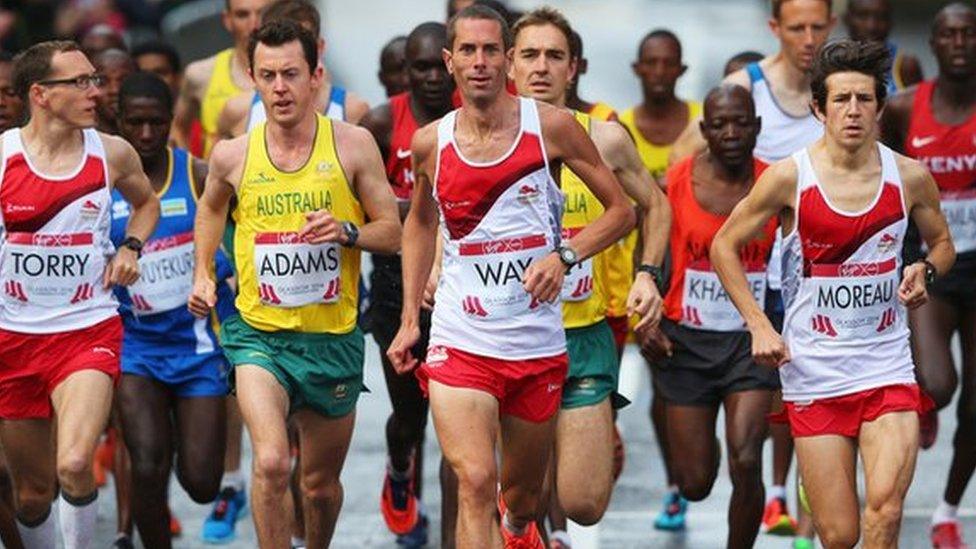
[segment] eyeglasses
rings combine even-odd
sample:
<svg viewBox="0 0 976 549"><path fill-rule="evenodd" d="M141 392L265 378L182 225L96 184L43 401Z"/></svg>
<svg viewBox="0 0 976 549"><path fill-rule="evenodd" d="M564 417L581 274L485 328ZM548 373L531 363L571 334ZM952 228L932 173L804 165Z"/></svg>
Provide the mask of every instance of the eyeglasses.
<svg viewBox="0 0 976 549"><path fill-rule="evenodd" d="M98 74L88 74L70 78L37 81L39 85L49 86L60 85L73 85L76 89L84 91L92 87L101 87L105 82L105 76Z"/></svg>

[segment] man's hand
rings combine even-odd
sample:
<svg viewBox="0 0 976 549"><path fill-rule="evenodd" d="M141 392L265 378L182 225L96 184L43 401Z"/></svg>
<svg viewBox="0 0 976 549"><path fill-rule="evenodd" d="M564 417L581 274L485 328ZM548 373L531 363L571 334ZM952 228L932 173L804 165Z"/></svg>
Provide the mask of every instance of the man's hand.
<svg viewBox="0 0 976 549"><path fill-rule="evenodd" d="M523 287L532 297L541 302L553 302L559 298L566 271L566 267L556 252L552 252L542 258L532 262L526 270L523 279Z"/></svg>
<svg viewBox="0 0 976 549"><path fill-rule="evenodd" d="M773 329L771 325L766 325L752 331L752 352L753 358L757 364L772 367L779 367L789 362L791 357L783 339L780 334Z"/></svg>
<svg viewBox="0 0 976 549"><path fill-rule="evenodd" d="M322 210L306 213L306 223L299 233L300 238L310 244L337 243L344 244L346 236L341 224L328 211Z"/></svg>
<svg viewBox="0 0 976 549"><path fill-rule="evenodd" d="M138 253L126 247L121 247L106 268L103 278L103 284L104 288L108 289L115 285L129 286L137 281L140 275L138 261Z"/></svg>
<svg viewBox="0 0 976 549"><path fill-rule="evenodd" d="M655 328L661 319L663 302L656 283L651 275L645 272L638 272L628 295L626 306L628 317L635 314L641 317L634 329L636 331L646 328Z"/></svg>
<svg viewBox="0 0 976 549"><path fill-rule="evenodd" d="M926 265L921 262L916 262L904 268L903 277L898 292L899 301L909 309L914 309L926 303L928 299L925 278Z"/></svg>
<svg viewBox="0 0 976 549"><path fill-rule="evenodd" d="M658 325L645 327L636 331L636 333L642 356L649 362L656 363L664 360L672 355L673 349L673 345L669 338L663 333Z"/></svg>
<svg viewBox="0 0 976 549"><path fill-rule="evenodd" d="M391 362L396 372L401 375L408 373L418 365L418 360L412 355L412 349L416 344L420 336L420 330L416 323L411 324L402 324L390 346L387 351L387 356Z"/></svg>
<svg viewBox="0 0 976 549"><path fill-rule="evenodd" d="M216 304L216 283L208 276L197 277L188 300L188 310L195 316L199 318L204 318L208 316L210 312Z"/></svg>

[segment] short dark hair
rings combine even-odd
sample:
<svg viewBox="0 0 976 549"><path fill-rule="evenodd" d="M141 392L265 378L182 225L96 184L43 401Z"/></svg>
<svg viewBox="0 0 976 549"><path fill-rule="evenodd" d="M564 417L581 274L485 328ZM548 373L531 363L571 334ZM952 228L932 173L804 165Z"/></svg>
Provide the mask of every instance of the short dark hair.
<svg viewBox="0 0 976 549"><path fill-rule="evenodd" d="M793 0L771 0L771 11L772 15L775 19L779 19L781 14L783 4ZM832 13L832 0L822 0L826 5L828 9L828 14Z"/></svg>
<svg viewBox="0 0 976 549"><path fill-rule="evenodd" d="M968 14L972 16L976 16L976 8L964 2L953 2L942 7L932 19L930 26L930 33L933 37L937 33L945 17L951 14Z"/></svg>
<svg viewBox="0 0 976 549"><path fill-rule="evenodd" d="M294 21L282 19L262 24L249 38L248 53L249 66L253 72L254 66L254 54L258 44L274 47L297 41L301 44L305 59L308 64L310 72L314 72L318 64L318 56L316 38L311 32Z"/></svg>
<svg viewBox="0 0 976 549"><path fill-rule="evenodd" d="M169 114L172 110L174 100L169 86L157 75L149 72L139 71L131 74L124 79L121 85L118 98L119 104L118 112L123 113L125 100L129 98L150 98L158 100Z"/></svg>
<svg viewBox="0 0 976 549"><path fill-rule="evenodd" d="M446 43L446 27L443 23L432 21L420 24L411 31L407 37L405 37L407 50L409 50L409 45L416 42L425 37L430 37L443 43Z"/></svg>
<svg viewBox="0 0 976 549"><path fill-rule="evenodd" d="M570 36L569 44L570 52L570 56L575 58L579 60L583 58L583 42L581 36L577 31L573 30Z"/></svg>
<svg viewBox="0 0 976 549"><path fill-rule="evenodd" d="M317 39L321 33L321 18L318 10L312 3L307 0L277 0L263 9L261 16L261 22L265 23L278 20L289 20L301 25L307 23L311 25L311 30Z"/></svg>
<svg viewBox="0 0 976 549"><path fill-rule="evenodd" d="M507 50L512 47L512 35L510 27L505 18L492 8L479 4L474 4L461 10L451 17L447 24L447 47L452 51L456 37L456 29L457 21L464 19L485 20L490 20L495 21L500 25L504 49Z"/></svg>
<svg viewBox="0 0 976 549"><path fill-rule="evenodd" d="M891 67L890 53L883 42L861 42L845 39L828 43L821 50L813 66L811 86L813 99L822 113L825 109L828 91L826 81L831 74L842 72L856 72L875 78L875 96L880 106L885 102L887 91L887 76Z"/></svg>
<svg viewBox="0 0 976 549"><path fill-rule="evenodd" d="M13 85L15 91L27 104L29 90L32 85L49 77L51 72L52 61L55 54L81 50L78 44L73 41L55 40L41 42L30 47L14 58Z"/></svg>
<svg viewBox="0 0 976 549"><path fill-rule="evenodd" d="M512 27L513 41L521 31L528 27L537 26L551 25L558 29L565 37L570 58L575 58L578 56L573 55L572 37L574 32L569 22L565 16L557 10L548 6L544 6L523 14Z"/></svg>
<svg viewBox="0 0 976 549"><path fill-rule="evenodd" d="M154 54L164 56L175 72L180 72L182 68L181 60L178 51L170 44L160 40L154 40L143 42L132 48L131 55L134 60L138 60L140 56Z"/></svg>
<svg viewBox="0 0 976 549"><path fill-rule="evenodd" d="M680 40L675 33L667 29L659 28L649 32L643 37L639 43L637 53L637 59L640 59L643 48L647 42L653 39L660 38L667 39L673 41L677 47L679 58L682 58L682 45Z"/></svg>

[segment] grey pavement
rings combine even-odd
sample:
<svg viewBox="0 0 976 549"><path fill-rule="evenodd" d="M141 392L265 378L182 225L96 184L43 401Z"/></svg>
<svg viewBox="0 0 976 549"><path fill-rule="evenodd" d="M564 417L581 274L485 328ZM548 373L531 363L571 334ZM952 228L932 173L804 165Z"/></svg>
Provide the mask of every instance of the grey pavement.
<svg viewBox="0 0 976 549"><path fill-rule="evenodd" d="M725 517L731 487L724 463L713 492L706 501L690 505L687 533L677 535L654 531L652 525L653 517L659 508L665 482L659 452L646 417L649 400L646 375L641 366L625 366L624 384L635 398L633 404L621 412L620 423L627 446L625 470L615 490L609 511L596 530L586 532L586 538L596 538L601 548L633 548L654 547L711 549L723 546L726 532ZM333 544L336 548L392 548L396 546L379 513L378 502L385 462L384 424L390 409L375 344L368 337L366 379L373 392L361 397L352 447L342 477L345 490L345 500ZM951 438L955 420L950 407L941 414L942 429L936 447L920 455L915 479L906 504L906 513L900 545L907 548L928 548L927 527L930 514L939 499L951 455ZM193 504L174 479L171 490L172 508L183 524L184 535L174 543L179 548L205 547L198 536L209 507ZM425 498L432 524L430 548L439 546L439 500L437 474L439 455L433 428L429 426L426 449ZM97 538L99 547L108 547L114 538L115 524L114 494L110 483L101 493ZM252 523L249 515L238 524L238 540L225 547L234 548L257 547ZM976 539L976 514L970 497L963 501L963 525L969 539ZM762 548L788 548L789 540L761 535L756 546ZM769 478L770 449L767 443L764 477ZM251 465L246 449L245 468ZM797 507L791 496L791 510Z"/></svg>

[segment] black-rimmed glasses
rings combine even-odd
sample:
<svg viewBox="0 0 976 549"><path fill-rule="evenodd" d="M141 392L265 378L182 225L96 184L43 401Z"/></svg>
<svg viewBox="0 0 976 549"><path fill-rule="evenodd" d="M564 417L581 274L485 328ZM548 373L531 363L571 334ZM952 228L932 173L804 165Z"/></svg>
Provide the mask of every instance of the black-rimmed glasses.
<svg viewBox="0 0 976 549"><path fill-rule="evenodd" d="M84 91L92 87L101 87L105 81L105 76L98 74L88 74L79 76L72 78L43 80L36 83L43 86L66 85L73 85L76 89Z"/></svg>

